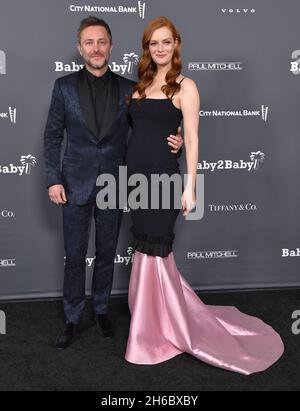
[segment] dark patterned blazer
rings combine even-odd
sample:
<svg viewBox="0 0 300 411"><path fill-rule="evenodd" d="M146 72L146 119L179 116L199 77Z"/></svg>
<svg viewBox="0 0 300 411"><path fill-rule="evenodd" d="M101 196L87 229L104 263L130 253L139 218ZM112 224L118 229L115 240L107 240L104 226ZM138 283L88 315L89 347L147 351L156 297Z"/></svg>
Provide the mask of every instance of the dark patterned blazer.
<svg viewBox="0 0 300 411"><path fill-rule="evenodd" d="M134 82L111 72L111 80L108 87L108 96L100 135L96 135L92 117L82 102L87 97L88 89L84 85L85 78L83 70L60 78L55 81L49 113L44 135L44 153L47 187L57 184L62 184L66 191L68 202L81 206L87 202L95 186L99 171L107 172L113 167L124 164L129 127L128 112L126 101L126 96L131 96ZM61 153L65 130L66 132L66 147L61 166Z"/></svg>

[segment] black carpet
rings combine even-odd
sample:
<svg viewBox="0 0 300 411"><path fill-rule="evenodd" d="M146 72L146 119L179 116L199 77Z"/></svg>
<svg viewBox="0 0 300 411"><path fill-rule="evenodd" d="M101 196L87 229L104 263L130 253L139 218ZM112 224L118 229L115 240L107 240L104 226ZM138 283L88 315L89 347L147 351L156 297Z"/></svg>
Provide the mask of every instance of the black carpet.
<svg viewBox="0 0 300 411"><path fill-rule="evenodd" d="M273 326L281 335L285 345L285 354L279 361L265 372L246 376L219 369L208 365L187 354L180 355L164 363L153 366L140 366L127 363L124 358L130 317L127 305L127 297L111 297L110 316L113 322L116 334L113 340L107 340L102 337L93 322L90 300L88 301L84 317L80 326L80 332L73 346L63 352L55 351L54 344L63 327L62 307L60 301L46 301L0 304L0 309L6 313L7 321L7 335L0 335L0 391L23 390L120 391L124 390L185 391L254 391L300 390L300 336L293 335L291 330L292 320L291 315L294 310L300 310L300 289L289 290L257 291L226 293L211 293L199 294L201 299L207 304L218 305L234 305L244 312L258 317Z"/></svg>

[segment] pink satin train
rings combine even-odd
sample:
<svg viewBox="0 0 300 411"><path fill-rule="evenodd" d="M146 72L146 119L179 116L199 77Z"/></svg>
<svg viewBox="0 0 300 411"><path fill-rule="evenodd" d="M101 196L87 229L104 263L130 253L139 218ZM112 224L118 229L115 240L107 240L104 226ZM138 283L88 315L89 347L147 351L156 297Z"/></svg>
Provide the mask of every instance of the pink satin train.
<svg viewBox="0 0 300 411"><path fill-rule="evenodd" d="M158 364L184 352L188 353L205 362L214 366L246 375L265 370L278 360L283 353L284 347L280 336L268 325L257 318L244 314L234 307L228 306L213 306L205 305L177 270L173 252L166 258L151 256L135 251L129 287L129 306L131 313L131 323L125 358L129 362L137 364Z"/></svg>

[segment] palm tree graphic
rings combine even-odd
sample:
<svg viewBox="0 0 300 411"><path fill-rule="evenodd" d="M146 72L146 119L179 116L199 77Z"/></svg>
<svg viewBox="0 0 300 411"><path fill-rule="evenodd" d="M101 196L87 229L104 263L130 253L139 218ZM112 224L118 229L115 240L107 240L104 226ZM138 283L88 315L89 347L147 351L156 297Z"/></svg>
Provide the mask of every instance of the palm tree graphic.
<svg viewBox="0 0 300 411"><path fill-rule="evenodd" d="M264 161L265 159L265 154L260 151L256 151L258 152L251 152L250 158L254 163L254 169L257 170L259 166L259 163Z"/></svg>
<svg viewBox="0 0 300 411"><path fill-rule="evenodd" d="M128 63L128 73L132 74L133 70L133 64L135 64L136 65L139 61L139 56L133 52L132 53L126 54L124 54L123 60L127 65Z"/></svg>
<svg viewBox="0 0 300 411"><path fill-rule="evenodd" d="M26 174L30 174L31 170L31 166L32 167L36 165L36 158L30 154L25 156L26 155L21 156L20 162L24 165L25 165L25 172Z"/></svg>
<svg viewBox="0 0 300 411"><path fill-rule="evenodd" d="M127 253L129 256L132 255L133 249L133 247L128 247L127 252Z"/></svg>

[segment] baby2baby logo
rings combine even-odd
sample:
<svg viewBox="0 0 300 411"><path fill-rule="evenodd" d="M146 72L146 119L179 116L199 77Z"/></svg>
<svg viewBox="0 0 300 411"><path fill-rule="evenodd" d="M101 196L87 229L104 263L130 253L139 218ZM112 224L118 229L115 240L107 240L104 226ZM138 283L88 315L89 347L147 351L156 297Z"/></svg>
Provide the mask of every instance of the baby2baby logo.
<svg viewBox="0 0 300 411"><path fill-rule="evenodd" d="M262 164L265 159L265 154L260 151L255 152L251 152L249 157L251 161L245 160L240 160L234 161L229 159L225 160L219 160L215 162L209 162L205 160L199 163L198 164L197 168L201 170L205 170L213 172L219 170L231 170L236 169L245 170L249 172L252 171L258 171L260 164Z"/></svg>
<svg viewBox="0 0 300 411"><path fill-rule="evenodd" d="M16 174L19 176L26 175L30 175L33 167L37 164L36 157L30 154L27 155L21 155L20 157L20 161L21 165L17 165L12 163L4 165L0 163L0 174Z"/></svg>

